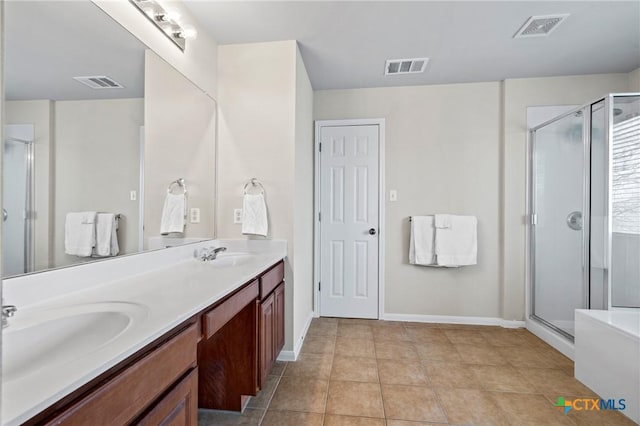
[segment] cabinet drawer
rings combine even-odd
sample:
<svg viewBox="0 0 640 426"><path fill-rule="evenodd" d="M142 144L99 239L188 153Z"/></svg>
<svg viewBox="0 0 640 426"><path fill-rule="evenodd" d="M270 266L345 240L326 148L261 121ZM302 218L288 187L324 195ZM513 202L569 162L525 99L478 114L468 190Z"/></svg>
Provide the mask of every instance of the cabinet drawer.
<svg viewBox="0 0 640 426"><path fill-rule="evenodd" d="M275 266L263 275L260 278L260 298L263 299L271 293L284 279L284 262L282 261Z"/></svg>
<svg viewBox="0 0 640 426"><path fill-rule="evenodd" d="M204 338L208 339L211 337L231 319L250 303L256 300L258 296L258 279L254 281L222 303L222 304L202 316Z"/></svg>
<svg viewBox="0 0 640 426"><path fill-rule="evenodd" d="M49 425L123 425L128 424L187 371L196 365L197 353L197 344L199 333L198 327L194 324L181 333L157 348L140 360L126 369L67 410L47 423Z"/></svg>
<svg viewBox="0 0 640 426"><path fill-rule="evenodd" d="M197 408L198 382L197 369L194 369L184 378L165 396L141 419L133 424L137 426L155 426L159 425L176 426L193 426L197 425Z"/></svg>

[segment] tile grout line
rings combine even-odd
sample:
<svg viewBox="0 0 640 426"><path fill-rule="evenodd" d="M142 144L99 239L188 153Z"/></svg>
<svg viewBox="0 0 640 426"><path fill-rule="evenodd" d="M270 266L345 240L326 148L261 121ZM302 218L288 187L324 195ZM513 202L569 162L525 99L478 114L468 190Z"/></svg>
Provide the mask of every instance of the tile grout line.
<svg viewBox="0 0 640 426"><path fill-rule="evenodd" d="M328 401L329 391L331 380L331 375L334 361L336 354L337 338L339 323L336 323L336 334L333 340L333 350L331 358L331 363L329 371L329 376L327 382L324 405L322 416L322 425L324 425L326 418L327 405Z"/></svg>
<svg viewBox="0 0 640 426"><path fill-rule="evenodd" d="M288 363L287 363L281 373L278 377L277 382L274 388L273 392L269 398L263 413L257 426L261 426L268 411L272 400L275 395L276 392L287 366L288 366Z"/></svg>
<svg viewBox="0 0 640 426"><path fill-rule="evenodd" d="M373 337L373 341L374 357L376 368L375 370L378 381L378 388L380 395L380 400L382 404L384 420L385 426L387 423L387 414L385 405L384 400L384 395L382 389L382 384L379 371L379 366L375 338L375 334ZM373 335L373 329L372 332Z"/></svg>

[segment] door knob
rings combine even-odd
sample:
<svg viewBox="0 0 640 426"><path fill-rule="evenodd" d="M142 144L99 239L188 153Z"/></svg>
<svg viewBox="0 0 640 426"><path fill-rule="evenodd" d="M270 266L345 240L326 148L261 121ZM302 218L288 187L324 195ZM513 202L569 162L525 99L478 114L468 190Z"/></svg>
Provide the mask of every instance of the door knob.
<svg viewBox="0 0 640 426"><path fill-rule="evenodd" d="M6 209L3 208L3 222L5 222L6 221L8 217L8 213Z"/></svg>
<svg viewBox="0 0 640 426"><path fill-rule="evenodd" d="M376 235L376 229L374 228L370 228L368 232L371 235Z"/></svg>

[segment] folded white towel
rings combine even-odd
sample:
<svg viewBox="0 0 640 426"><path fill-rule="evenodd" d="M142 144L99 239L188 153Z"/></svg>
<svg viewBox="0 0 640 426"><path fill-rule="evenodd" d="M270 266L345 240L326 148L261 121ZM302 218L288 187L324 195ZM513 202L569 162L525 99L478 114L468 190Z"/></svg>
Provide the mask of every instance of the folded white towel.
<svg viewBox="0 0 640 426"><path fill-rule="evenodd" d="M161 235L165 235L178 232L180 233L184 232L186 209L186 194L174 194L168 193L165 199L161 220L161 227L160 231Z"/></svg>
<svg viewBox="0 0 640 426"><path fill-rule="evenodd" d="M434 225L435 223L435 228L442 229L447 229L451 228L451 220L452 215L448 214L436 214L435 216Z"/></svg>
<svg viewBox="0 0 640 426"><path fill-rule="evenodd" d="M117 238L117 228L116 215L111 213L98 213L96 219L96 243L92 254L99 257L112 256L116 256L119 252L119 246Z"/></svg>
<svg viewBox="0 0 640 426"><path fill-rule="evenodd" d="M268 232L268 222L266 204L263 194L245 194L243 200L242 234L246 234L267 236Z"/></svg>
<svg viewBox="0 0 640 426"><path fill-rule="evenodd" d="M461 216L451 215L451 227L447 229L437 229L435 237L435 251L437 264L441 266L454 266L473 265L477 263L477 218L473 216Z"/></svg>
<svg viewBox="0 0 640 426"><path fill-rule="evenodd" d="M434 238L435 231L434 226L434 216L413 216L411 222L410 240L409 261L411 264L422 265L435 265Z"/></svg>
<svg viewBox="0 0 640 426"><path fill-rule="evenodd" d="M96 212L73 212L67 214L65 220L65 253L71 255L82 257L90 257L96 240L96 232L94 224L96 217Z"/></svg>

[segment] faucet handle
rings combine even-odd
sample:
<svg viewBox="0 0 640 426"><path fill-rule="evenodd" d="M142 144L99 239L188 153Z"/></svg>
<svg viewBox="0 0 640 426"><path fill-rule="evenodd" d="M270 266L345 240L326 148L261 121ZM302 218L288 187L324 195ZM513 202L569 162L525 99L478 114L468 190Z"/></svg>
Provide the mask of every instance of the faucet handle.
<svg viewBox="0 0 640 426"><path fill-rule="evenodd" d="M16 311L17 311L17 307L14 305L2 305L2 316L5 317L13 317Z"/></svg>

